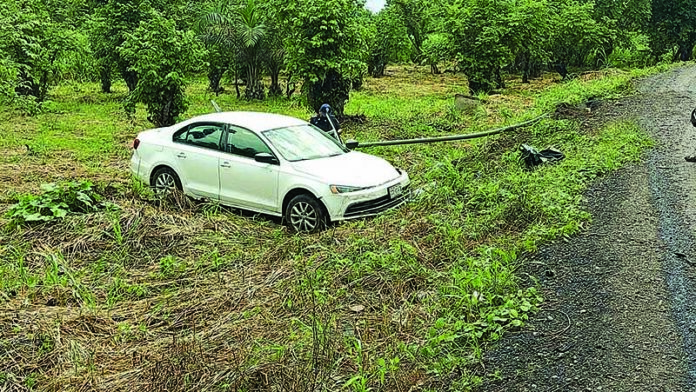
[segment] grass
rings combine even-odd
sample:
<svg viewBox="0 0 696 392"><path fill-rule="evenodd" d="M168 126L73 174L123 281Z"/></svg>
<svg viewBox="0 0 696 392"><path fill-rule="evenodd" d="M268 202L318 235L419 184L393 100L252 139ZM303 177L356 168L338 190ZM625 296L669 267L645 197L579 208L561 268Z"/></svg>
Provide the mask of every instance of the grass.
<svg viewBox="0 0 696 392"><path fill-rule="evenodd" d="M133 121L125 117L119 104L126 87L117 83L113 95L99 94L97 84L72 84L56 87L44 113L28 118L8 109L0 113L0 211L6 210L21 194L38 192L41 183L69 179L91 180L120 209L66 217L57 222L0 231L0 386L18 390L200 390L223 391L278 390L408 391L413 386L425 391L468 390L488 376L478 365L483 352L507 331L520 328L543 300L535 284L516 275L525 253L578 232L592 218L582 209L582 194L593 179L638 159L653 143L629 120L588 129L573 119L546 119L535 126L484 139L427 145L371 148L365 151L384 157L411 173L414 188L423 190L410 204L372 219L344 223L318 235L294 236L271 220L184 199L160 205L149 201L148 190L133 182L128 173L129 143L139 131L148 127L142 107ZM630 80L665 69L596 72L562 84L550 74L528 86L511 79L500 94L480 97L487 103L467 116L453 109L453 94L466 92L462 75L431 76L424 68L390 67L387 78L366 80L362 91L353 92L346 112L365 115L367 122L345 124L346 135L361 141L446 134L521 122L553 109L557 103L578 104L591 97L617 97L630 91ZM189 87L191 107L184 117L209 112L212 97L226 110L266 110L307 118L311 114L295 100L239 101L232 95L210 96L201 80ZM567 155L563 162L525 171L517 149L522 142L542 148L553 145Z"/></svg>

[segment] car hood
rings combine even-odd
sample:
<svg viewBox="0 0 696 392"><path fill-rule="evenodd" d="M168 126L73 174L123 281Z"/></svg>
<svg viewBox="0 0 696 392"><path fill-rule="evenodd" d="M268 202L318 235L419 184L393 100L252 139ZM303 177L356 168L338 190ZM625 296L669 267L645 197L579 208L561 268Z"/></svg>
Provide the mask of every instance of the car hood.
<svg viewBox="0 0 696 392"><path fill-rule="evenodd" d="M334 185L339 185L363 187L376 186L395 179L400 175L390 163L383 159L375 156L354 151L337 156L296 162L293 163L294 170L316 177L329 184Z"/></svg>

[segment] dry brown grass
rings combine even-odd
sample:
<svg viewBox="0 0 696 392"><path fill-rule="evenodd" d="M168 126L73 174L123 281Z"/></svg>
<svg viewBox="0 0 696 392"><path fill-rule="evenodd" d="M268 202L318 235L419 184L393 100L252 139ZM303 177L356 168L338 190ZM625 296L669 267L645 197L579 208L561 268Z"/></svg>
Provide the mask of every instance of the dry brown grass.
<svg viewBox="0 0 696 392"><path fill-rule="evenodd" d="M452 283L445 271L489 238L484 235L475 240L465 235L447 235L443 230L467 230L451 205L461 201L461 195L438 199L438 203L413 203L382 217L334 227L320 234L294 236L275 221L177 197L160 204L145 200L131 187L127 169L127 146L136 130L119 117L102 130L106 136L123 126L108 152L98 156L101 136L79 160L58 144L32 157L10 138L5 140L10 147L0 154L0 214L18 193L37 191L41 183L79 177L110 185L105 192L122 210L69 217L59 222L0 232L0 300L0 390L85 391L297 391L350 390L345 384L361 375L368 379L366 387L383 391L438 390L450 379L467 372L462 366L445 378L426 371L425 361L436 362L437 356L424 359L419 350L431 338L429 330L439 316L438 285ZM429 111L403 114L418 126L409 130L399 118L370 118L356 129L369 137L388 138L458 131L475 122L470 116L445 120L447 103L454 93L466 93L466 79L460 74L429 75L423 67L390 67L385 78L366 80L362 96L377 95L381 104L390 93L404 100L433 102L441 106ZM493 162L529 135L521 131L516 137L503 136L478 147L479 157L466 156L474 144L460 143L416 149L407 146L379 152L412 173L427 173L446 156L468 157L451 163L455 171L479 161ZM478 125L499 122L525 110L534 103L531 94L558 81L550 74L527 85L508 79L506 94L489 96ZM66 120L76 144L89 134ZM38 134L39 124L33 119L22 124L28 134ZM398 365L385 371L380 361L401 360ZM453 343L463 348L472 343L463 335ZM444 214L453 214L448 225L435 224ZM414 176L414 187L421 186L430 179ZM97 105L99 100L79 97L77 101ZM115 109L107 107L102 115L110 116ZM201 103L192 112L205 111Z"/></svg>
<svg viewBox="0 0 696 392"><path fill-rule="evenodd" d="M416 341L415 320L431 317L417 304L427 290L427 278L416 273L403 275L376 274L354 279L350 265L335 268L328 278L311 277L336 254L356 253L351 238L357 235L375 240L401 236L414 237L427 228L417 219L405 227L388 221L367 225L358 233L339 227L315 236L293 236L272 222L258 224L233 212L205 215L200 204L157 206L131 198L117 200L125 208L119 214L105 213L70 217L59 223L30 227L11 234L12 242L0 255L8 259L12 252L23 250L25 267L36 274L38 281L34 287L24 286L0 303L0 357L4 358L0 373L14 374L26 385L26 377L35 377L43 390L165 391L204 390L227 383L232 390L331 390L359 369L354 358L342 356L345 336L359 336L363 346L376 355L397 337L403 342ZM43 273L50 257L59 257L65 283L49 283ZM346 291L342 296L313 297L306 284ZM184 268L170 275L162 274L160 259L174 256ZM435 258L428 245L417 256L424 264ZM396 390L407 390L404 378L389 383ZM422 378L417 368L402 368L405 375ZM95 272L94 265L106 260L106 271ZM118 242L114 236L114 227L119 226L124 238ZM284 347L282 354L270 354L267 347ZM145 294L132 294L131 287L145 287ZM355 304L365 307L358 313L349 308ZM91 293L94 299L85 301L81 292ZM319 323L324 328L322 336L316 336ZM21 391L20 382L9 384ZM217 265L211 257L225 259ZM120 289L113 289L118 278Z"/></svg>

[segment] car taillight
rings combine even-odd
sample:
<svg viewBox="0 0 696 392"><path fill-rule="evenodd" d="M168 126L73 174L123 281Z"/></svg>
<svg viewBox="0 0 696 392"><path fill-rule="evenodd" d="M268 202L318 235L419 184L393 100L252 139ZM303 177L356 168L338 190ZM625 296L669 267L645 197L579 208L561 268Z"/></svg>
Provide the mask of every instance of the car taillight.
<svg viewBox="0 0 696 392"><path fill-rule="evenodd" d="M137 149L140 143L140 140L136 138L133 143L133 149Z"/></svg>

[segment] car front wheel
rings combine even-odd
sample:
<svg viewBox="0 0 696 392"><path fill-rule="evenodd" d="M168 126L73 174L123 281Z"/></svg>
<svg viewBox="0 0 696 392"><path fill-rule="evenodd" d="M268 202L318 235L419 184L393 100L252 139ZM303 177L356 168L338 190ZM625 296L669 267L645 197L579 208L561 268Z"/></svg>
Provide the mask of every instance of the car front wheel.
<svg viewBox="0 0 696 392"><path fill-rule="evenodd" d="M176 173L171 169L167 167L159 168L154 174L152 184L154 188L155 193L159 196L164 196L170 193L175 190L182 190L182 188L180 180Z"/></svg>
<svg viewBox="0 0 696 392"><path fill-rule="evenodd" d="M305 194L296 196L288 203L285 214L285 220L292 230L298 232L308 232L312 233L321 230L326 223L326 215L319 201L312 196Z"/></svg>

